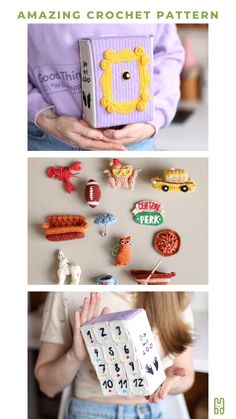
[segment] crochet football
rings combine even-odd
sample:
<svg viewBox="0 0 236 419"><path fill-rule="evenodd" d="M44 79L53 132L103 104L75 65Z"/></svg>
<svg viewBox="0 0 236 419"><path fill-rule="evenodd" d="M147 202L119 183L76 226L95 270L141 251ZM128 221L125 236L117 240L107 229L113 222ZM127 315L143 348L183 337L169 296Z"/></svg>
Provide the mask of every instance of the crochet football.
<svg viewBox="0 0 236 419"><path fill-rule="evenodd" d="M188 192L188 191L192 192L196 189L196 185L193 179L189 178L188 175L187 171L183 169L169 169L163 171L163 176L161 177L155 177L151 179L151 181L153 188L166 192L170 191L171 192Z"/></svg>
<svg viewBox="0 0 236 419"><path fill-rule="evenodd" d="M144 396L153 394L158 387L162 384L165 379L165 374L156 346L149 322L146 313L144 309L137 309L120 312L106 314L95 318L86 323L80 328L92 363L100 383L103 394L107 396Z"/></svg>
<svg viewBox="0 0 236 419"><path fill-rule="evenodd" d="M132 165L122 164L120 160L118 159L114 159L108 164L111 166L111 170L106 169L104 172L112 189L123 188L124 188L128 189L132 191L134 189L136 181L137 176L141 169L134 169Z"/></svg>
<svg viewBox="0 0 236 419"><path fill-rule="evenodd" d="M51 241L60 241L78 239L84 238L88 227L88 222L84 216L78 215L54 215L48 217L48 222L41 225L44 230L46 238Z"/></svg>
<svg viewBox="0 0 236 419"><path fill-rule="evenodd" d="M82 82L83 119L90 123L93 127L102 128L122 125L139 122L146 122L153 119L153 95L152 91L153 55L153 38L150 36L131 36L125 37L107 36L98 38L82 39L79 42Z"/></svg>
<svg viewBox="0 0 236 419"><path fill-rule="evenodd" d="M94 208L98 206L101 198L101 189L99 185L94 179L90 179L87 183L85 187L85 199L90 208Z"/></svg>

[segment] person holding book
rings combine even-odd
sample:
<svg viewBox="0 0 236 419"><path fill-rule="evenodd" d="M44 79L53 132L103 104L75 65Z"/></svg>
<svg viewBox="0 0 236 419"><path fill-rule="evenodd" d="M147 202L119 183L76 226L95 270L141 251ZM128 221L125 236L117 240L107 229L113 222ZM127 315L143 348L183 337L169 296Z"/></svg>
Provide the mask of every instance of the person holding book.
<svg viewBox="0 0 236 419"><path fill-rule="evenodd" d="M138 419L143 418L148 419L163 418L161 405L161 401L169 394L178 394L184 392L190 388L194 380L194 375L192 357L192 346L194 338L193 329L193 320L189 297L189 293L177 292L168 292L98 293L66 292L49 294L44 311L41 339L42 344L35 368L35 374L41 389L48 397L53 397L69 385L73 384L73 397L68 407L68 419L87 419L91 417L101 418ZM152 394L146 397L108 396L103 395L95 370L92 365L81 332L81 326L98 315L113 312L129 310L136 308L145 308L153 334L156 346L165 370L166 378L162 385Z"/></svg>
<svg viewBox="0 0 236 419"><path fill-rule="evenodd" d="M179 87L180 81L180 74L184 59L184 51L178 36L175 25L170 24L48 24L28 24L28 31L28 150L35 150L140 150L156 150L155 138L159 130L168 126L175 114L180 95ZM105 37L112 36L117 37L144 36L153 36L153 81L152 85L154 108L154 119L146 122L131 123L118 128L95 129L89 123L82 119L82 90L79 49L78 44L80 39Z"/></svg>

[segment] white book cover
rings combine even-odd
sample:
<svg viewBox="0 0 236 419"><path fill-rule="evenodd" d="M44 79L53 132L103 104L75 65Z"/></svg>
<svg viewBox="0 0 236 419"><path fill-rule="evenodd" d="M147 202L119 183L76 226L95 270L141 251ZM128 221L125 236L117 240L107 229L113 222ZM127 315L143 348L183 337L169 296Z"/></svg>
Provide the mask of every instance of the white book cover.
<svg viewBox="0 0 236 419"><path fill-rule="evenodd" d="M84 340L92 363L96 371L104 395L144 396L153 394L165 379L165 373L155 343L153 335L145 310L141 309L132 310L104 315L98 317L86 323L81 329Z"/></svg>

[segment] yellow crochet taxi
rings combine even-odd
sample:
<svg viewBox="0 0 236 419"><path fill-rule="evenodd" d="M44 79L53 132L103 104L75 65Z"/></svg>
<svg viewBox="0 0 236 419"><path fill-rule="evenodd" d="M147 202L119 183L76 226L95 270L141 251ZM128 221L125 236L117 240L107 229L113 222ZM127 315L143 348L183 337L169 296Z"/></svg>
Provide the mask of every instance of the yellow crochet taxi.
<svg viewBox="0 0 236 419"><path fill-rule="evenodd" d="M188 192L188 191L192 192L195 190L196 186L195 181L192 179L188 177L188 174L186 170L182 169L168 169L163 171L163 175L162 177L158 177L158 176L151 179L152 187L158 190L161 190L165 192Z"/></svg>

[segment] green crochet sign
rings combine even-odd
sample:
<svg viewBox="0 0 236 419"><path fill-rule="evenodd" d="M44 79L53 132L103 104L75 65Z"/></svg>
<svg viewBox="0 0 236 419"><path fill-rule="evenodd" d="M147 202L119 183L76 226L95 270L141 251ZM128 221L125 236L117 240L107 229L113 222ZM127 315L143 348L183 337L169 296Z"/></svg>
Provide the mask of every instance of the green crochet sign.
<svg viewBox="0 0 236 419"><path fill-rule="evenodd" d="M162 224L164 220L162 215L160 213L144 212L143 213L139 213L135 215L135 219L136 223L143 225L145 225L158 226Z"/></svg>
<svg viewBox="0 0 236 419"><path fill-rule="evenodd" d="M164 222L164 218L162 214L163 209L161 204L159 202L155 201L141 201L136 204L134 209L132 211L136 223L142 225L158 226L162 224Z"/></svg>

